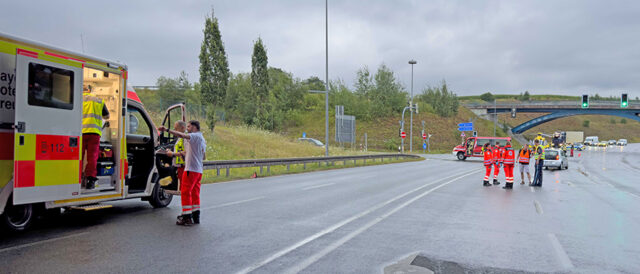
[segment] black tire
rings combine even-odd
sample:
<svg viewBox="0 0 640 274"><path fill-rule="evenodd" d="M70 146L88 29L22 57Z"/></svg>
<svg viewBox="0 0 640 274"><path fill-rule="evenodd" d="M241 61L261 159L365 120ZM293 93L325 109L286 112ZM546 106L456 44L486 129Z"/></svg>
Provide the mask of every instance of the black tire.
<svg viewBox="0 0 640 274"><path fill-rule="evenodd" d="M171 203L173 196L172 194L169 194L165 192L158 182L156 182L154 188L150 197L149 198L149 203L155 208L162 208L166 207Z"/></svg>
<svg viewBox="0 0 640 274"><path fill-rule="evenodd" d="M462 161L466 159L466 157L465 157L463 152L458 152L457 155L457 159Z"/></svg>
<svg viewBox="0 0 640 274"><path fill-rule="evenodd" d="M3 214L0 217L0 222L3 228L10 232L19 232L27 230L33 223L36 217L36 216L33 204L17 205L13 205L13 200L11 196L9 198Z"/></svg>

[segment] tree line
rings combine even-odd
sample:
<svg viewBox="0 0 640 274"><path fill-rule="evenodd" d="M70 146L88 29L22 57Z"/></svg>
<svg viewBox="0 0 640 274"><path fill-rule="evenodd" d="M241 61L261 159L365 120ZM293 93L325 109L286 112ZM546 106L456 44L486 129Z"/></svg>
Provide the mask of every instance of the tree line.
<svg viewBox="0 0 640 274"><path fill-rule="evenodd" d="M267 48L259 36L253 43L253 50L251 60L251 72L234 74L230 72L228 59L219 28L219 22L213 12L205 18L204 35L199 56L200 66L200 78L198 83L189 83L186 73L182 72L175 78L160 77L157 81L158 90L138 92L148 108L159 112L175 102L186 102L189 109L201 115L212 129L220 119L237 121L269 130L279 130L301 122L299 118L306 112L324 109L324 97L318 94L310 94L308 90L325 90L325 82L315 76L302 80L279 68L269 67ZM408 105L409 95L392 70L382 63L373 74L366 65L357 71L354 87L350 88L340 79L329 82L330 110L336 105L345 105L345 114L353 115L362 120L370 120L399 113ZM441 86L424 88L423 94L415 97L414 101L423 103L427 110L442 116L451 116L456 114L459 106L457 95L451 92L444 81Z"/></svg>

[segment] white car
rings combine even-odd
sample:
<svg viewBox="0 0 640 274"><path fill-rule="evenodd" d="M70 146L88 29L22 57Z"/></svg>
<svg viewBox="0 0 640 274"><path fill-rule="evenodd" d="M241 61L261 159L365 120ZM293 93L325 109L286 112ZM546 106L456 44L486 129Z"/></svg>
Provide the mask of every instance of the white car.
<svg viewBox="0 0 640 274"><path fill-rule="evenodd" d="M544 169L555 168L560 170L564 169L568 169L568 159L565 151L558 149L546 149L545 152L545 157L543 165Z"/></svg>
<svg viewBox="0 0 640 274"><path fill-rule="evenodd" d="M620 146L626 146L627 144L627 140L625 139L620 139L617 141L617 145Z"/></svg>

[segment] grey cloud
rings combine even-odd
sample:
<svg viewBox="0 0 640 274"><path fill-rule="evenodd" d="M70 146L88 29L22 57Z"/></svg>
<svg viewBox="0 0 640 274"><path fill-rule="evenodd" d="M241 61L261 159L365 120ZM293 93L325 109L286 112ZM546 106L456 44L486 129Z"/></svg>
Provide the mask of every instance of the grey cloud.
<svg viewBox="0 0 640 274"><path fill-rule="evenodd" d="M640 42L640 2L630 1L408 1L329 1L329 44L330 78L353 82L356 70L365 65L374 71L382 62L392 68L405 87L409 87L410 73L409 59L416 59L415 74L415 91L446 79L451 88L459 94L474 94L482 92L512 93L527 90L535 92L572 94L588 93L615 94L624 89L634 97L639 95L640 77L639 48ZM194 82L198 79L198 56L202 35L203 20L213 6L219 21L232 72L249 72L252 42L261 36L267 47L270 65L292 72L297 77L304 78L314 75L324 79L324 1L141 1L82 2L66 0L62 1L13 1L5 3L0 11L0 31L44 42L81 52L80 34L84 34L86 53L124 62L129 65L132 83L139 85L153 85L158 76L175 76L184 69Z"/></svg>

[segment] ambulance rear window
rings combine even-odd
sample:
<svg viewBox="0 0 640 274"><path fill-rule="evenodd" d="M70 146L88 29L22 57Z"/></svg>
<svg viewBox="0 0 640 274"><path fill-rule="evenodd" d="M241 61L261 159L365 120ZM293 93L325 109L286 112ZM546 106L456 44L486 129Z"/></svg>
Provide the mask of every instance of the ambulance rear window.
<svg viewBox="0 0 640 274"><path fill-rule="evenodd" d="M35 63L29 63L28 102L29 105L63 109L73 110L73 89L74 75L73 71L63 69Z"/></svg>

